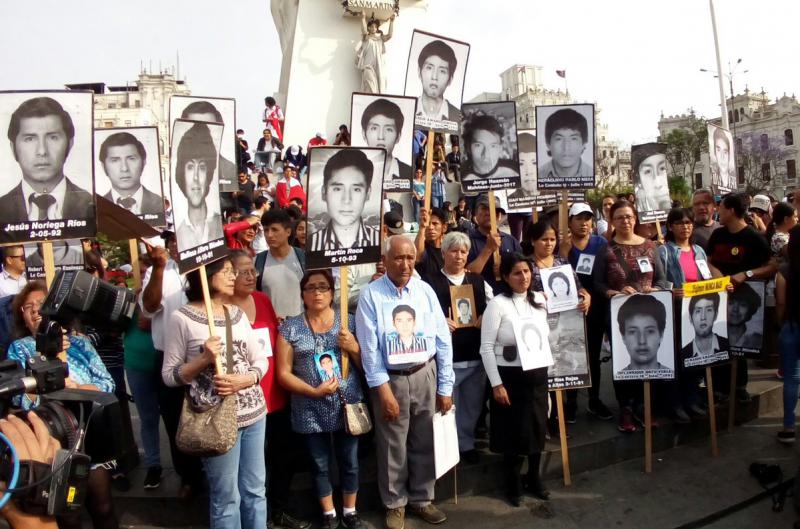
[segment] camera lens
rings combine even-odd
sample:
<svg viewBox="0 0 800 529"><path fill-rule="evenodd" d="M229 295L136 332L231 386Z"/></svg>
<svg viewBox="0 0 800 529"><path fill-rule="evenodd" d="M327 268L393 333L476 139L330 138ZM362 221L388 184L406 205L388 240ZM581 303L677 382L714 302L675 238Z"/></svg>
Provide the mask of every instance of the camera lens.
<svg viewBox="0 0 800 529"><path fill-rule="evenodd" d="M55 401L49 401L43 403L34 410L39 417L47 425L50 435L59 441L61 447L67 449L73 447L78 437L79 425L73 413L71 412L60 403Z"/></svg>

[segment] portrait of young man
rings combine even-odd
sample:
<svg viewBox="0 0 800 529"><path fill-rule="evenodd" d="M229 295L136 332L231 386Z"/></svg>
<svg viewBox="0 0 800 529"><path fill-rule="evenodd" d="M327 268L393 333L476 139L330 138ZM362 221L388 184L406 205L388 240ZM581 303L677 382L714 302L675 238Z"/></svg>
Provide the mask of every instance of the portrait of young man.
<svg viewBox="0 0 800 529"><path fill-rule="evenodd" d="M416 312L414 308L408 305L402 304L396 306L392 311L392 320L396 334L393 338L387 339L387 354L391 356L393 354L405 354L419 352L428 350L425 337L417 335L415 331L416 323Z"/></svg>
<svg viewBox="0 0 800 529"><path fill-rule="evenodd" d="M671 198L669 193L667 169L666 144L658 143L649 143L640 145L633 145L631 151L632 165L634 172L634 188L636 200L636 206L642 222L648 222L652 220L664 220L671 207Z"/></svg>
<svg viewBox="0 0 800 529"><path fill-rule="evenodd" d="M594 164L593 149L594 133L594 105L574 105L570 107L562 107L550 113L551 109L547 107L537 107L537 130L544 131L544 136L538 136L537 152L539 189L586 188L594 188Z"/></svg>
<svg viewBox="0 0 800 529"><path fill-rule="evenodd" d="M735 164L735 155L730 132L719 127L709 124L708 127L708 138L712 188L717 190L717 193L725 193L735 191L737 187L737 178Z"/></svg>
<svg viewBox="0 0 800 529"><path fill-rule="evenodd" d="M411 164L414 108L417 102L412 98L398 97L377 97L372 94L364 94L354 93L352 102L353 116L351 122L353 133L352 145L386 149L383 186L385 191L410 191L413 174ZM356 129L360 126L360 132Z"/></svg>
<svg viewBox="0 0 800 529"><path fill-rule="evenodd" d="M218 190L211 191L219 156L208 124L179 122L189 127L180 139L175 152L175 183L185 199L187 208L184 216L175 211L177 228L176 232L179 250L183 251L223 237L221 217L217 198Z"/></svg>
<svg viewBox="0 0 800 529"><path fill-rule="evenodd" d="M426 130L431 129L441 132L458 133L461 119L460 109L466 63L469 50L468 44L441 37L415 30L412 38L411 51L406 79L405 94L418 96L415 120L416 128ZM449 88L450 99L445 95Z"/></svg>
<svg viewBox="0 0 800 529"><path fill-rule="evenodd" d="M106 199L149 221L153 217L160 217L163 222L164 204L160 189L150 190L143 184L142 177L148 160L147 151L144 144L133 134L127 131L120 131L108 135L100 144L98 155L98 160L103 172L107 176L110 190L102 196ZM99 139L102 131L95 131L95 137ZM141 133L150 132L157 134L156 128ZM157 160L151 163L158 164Z"/></svg>
<svg viewBox="0 0 800 529"><path fill-rule="evenodd" d="M0 223L70 219L91 219L91 229L87 235L93 235L95 211L91 170L91 145L86 146L79 152L73 152L76 134L76 127L72 117L55 97L35 97L24 100L11 112L7 130L8 151L2 155L13 164L18 165L21 178L19 182L0 198ZM78 163L88 154L86 167L82 169L87 174L65 175L65 167L71 155ZM0 242L14 240L12 235L5 233ZM9 93L4 96L18 98L18 94ZM91 105L85 110L91 117ZM90 118L83 126L91 126ZM91 132L86 139L91 144ZM92 105L90 97L87 104Z"/></svg>
<svg viewBox="0 0 800 529"><path fill-rule="evenodd" d="M464 105L463 136L466 156L462 157L462 186L465 191L484 191L496 189L511 189L519 186L519 166L517 160L517 152L514 103L502 103Z"/></svg>
<svg viewBox="0 0 800 529"><path fill-rule="evenodd" d="M672 352L672 344L669 339L665 342L665 333L669 319L665 306L653 295L634 294L623 301L619 307L615 320L621 343L630 362L618 369L620 363L615 358L615 380L660 378L673 379L675 370L659 361L658 354L663 342L667 343L667 349Z"/></svg>
<svg viewBox="0 0 800 529"><path fill-rule="evenodd" d="M518 150L520 182L520 187L508 195L509 207L514 209L516 202L526 200L526 205L533 205L534 201L529 201L524 199L534 199L538 194L537 182L536 139L534 135L528 132L520 132L518 135Z"/></svg>
<svg viewBox="0 0 800 529"><path fill-rule="evenodd" d="M682 347L681 355L684 360L695 360L698 365L712 362L718 353L729 353L729 344L726 336L722 336L714 332L714 325L720 313L721 298L719 293L709 293L688 298L688 316L694 332L694 338Z"/></svg>
<svg viewBox="0 0 800 529"><path fill-rule="evenodd" d="M467 325L471 323L472 319L472 307L469 299L463 298L458 300L457 301L458 315L459 319L458 321L460 325Z"/></svg>
<svg viewBox="0 0 800 529"><path fill-rule="evenodd" d="M380 243L380 235L379 226L368 225L364 221L365 208L370 198L374 169L373 163L361 149L343 148L337 150L325 163L321 188L321 200L325 205L328 221L323 228L312 233L308 245L308 251L315 252L348 248L377 247Z"/></svg>

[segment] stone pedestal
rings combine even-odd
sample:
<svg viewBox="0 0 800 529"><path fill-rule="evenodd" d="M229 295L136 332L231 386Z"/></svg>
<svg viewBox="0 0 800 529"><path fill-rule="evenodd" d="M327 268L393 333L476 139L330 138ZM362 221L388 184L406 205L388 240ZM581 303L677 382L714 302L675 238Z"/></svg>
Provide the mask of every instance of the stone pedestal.
<svg viewBox="0 0 800 529"><path fill-rule="evenodd" d="M345 13L341 0L271 0L270 8L280 40L283 56L279 89L274 96L283 109L286 119L284 138L284 145L300 144L305 150L308 141L318 132L323 132L331 144L341 124L350 125L351 93L359 89L361 76L356 67L356 50L361 40L361 23L359 18ZM401 0L399 13L394 22L393 36L386 44L386 64L388 72L387 94L403 94L409 49L413 28L424 29L428 0ZM371 4L378 6L387 3L374 0L355 0L353 4L362 6L368 16L372 13ZM378 11L375 16L385 19L386 11ZM380 27L384 32L388 30L388 23Z"/></svg>

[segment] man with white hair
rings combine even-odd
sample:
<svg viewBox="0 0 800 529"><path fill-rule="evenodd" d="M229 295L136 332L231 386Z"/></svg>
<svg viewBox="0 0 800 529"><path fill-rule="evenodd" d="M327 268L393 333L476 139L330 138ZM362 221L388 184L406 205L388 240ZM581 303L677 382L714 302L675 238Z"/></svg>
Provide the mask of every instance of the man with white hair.
<svg viewBox="0 0 800 529"><path fill-rule="evenodd" d="M446 515L433 505L435 477L432 418L437 409L444 413L451 409L454 378L452 363L453 351L449 329L436 295L430 286L413 275L416 256L414 242L402 235L393 235L384 240L383 263L387 273L364 288L356 315L357 336L362 349L362 361L375 412L379 493L387 510L385 522L386 529L403 529L406 505L416 514L429 523L436 524L446 521ZM415 337L424 339L426 349L408 354L387 347L398 334L393 325L392 310L401 304L414 309Z"/></svg>

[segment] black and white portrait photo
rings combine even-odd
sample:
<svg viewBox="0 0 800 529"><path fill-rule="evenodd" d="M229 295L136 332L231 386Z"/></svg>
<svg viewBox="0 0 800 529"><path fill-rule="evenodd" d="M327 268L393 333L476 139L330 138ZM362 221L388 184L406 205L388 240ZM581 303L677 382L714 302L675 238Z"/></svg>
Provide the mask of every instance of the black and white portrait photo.
<svg viewBox="0 0 800 529"><path fill-rule="evenodd" d="M378 262L380 258L380 241L382 186L384 171L385 149L362 147L316 147L310 151L308 183L308 210L306 256L308 269L351 265Z"/></svg>
<svg viewBox="0 0 800 529"><path fill-rule="evenodd" d="M93 103L92 92L72 91L50 91L46 92L0 92L0 126L8 140L0 152L0 244L45 240L57 240L70 238L93 237L96 231L92 153Z"/></svg>
<svg viewBox="0 0 800 529"><path fill-rule="evenodd" d="M96 193L117 205L128 210L152 226L156 227L165 226L164 209L158 131L157 127L136 127L130 128L95 129L94 134L96 150L95 157Z"/></svg>
<svg viewBox="0 0 800 529"><path fill-rule="evenodd" d="M466 192L477 192L518 188L520 184L516 126L515 102L495 102L488 103L465 104L462 108L462 140L464 147L461 159L461 187Z"/></svg>
<svg viewBox="0 0 800 529"><path fill-rule="evenodd" d="M170 123L174 123L175 119L180 119L223 124L224 128L221 145L219 149L218 174L220 191L239 191L236 157L236 144L237 140L235 132L236 128L235 118L236 114L235 100L231 98L180 96L170 96Z"/></svg>
<svg viewBox="0 0 800 529"><path fill-rule="evenodd" d="M548 386L549 390L560 389L573 389L591 386L591 379L588 366L588 355L586 341L585 318L582 312L577 309L547 315L549 330L549 341L554 363L548 370Z"/></svg>
<svg viewBox="0 0 800 529"><path fill-rule="evenodd" d="M618 295L611 298L611 339L614 380L632 380L675 379L675 357L672 291L656 291L648 294Z"/></svg>
<svg viewBox="0 0 800 529"><path fill-rule="evenodd" d="M172 172L170 181L174 223L179 254L179 267L181 274L226 255L220 210L218 179L217 174L219 157L218 150L222 135L223 126L219 124L182 120L173 122L170 160Z"/></svg>
<svg viewBox="0 0 800 529"><path fill-rule="evenodd" d="M454 134L459 134L461 119L460 109L462 100L465 76L470 46L466 43L414 29L410 47L404 94L418 98L414 125L418 129Z"/></svg>
<svg viewBox="0 0 800 529"><path fill-rule="evenodd" d="M547 301L546 301L548 313L554 313L574 309L578 306L579 300L574 273L571 266L567 265L558 266L540 269L543 287Z"/></svg>
<svg viewBox="0 0 800 529"><path fill-rule="evenodd" d="M595 135L594 104L576 104L574 105L552 105L536 107L538 186L539 190L578 189L591 189L595 187L594 149Z"/></svg>
<svg viewBox="0 0 800 529"><path fill-rule="evenodd" d="M728 308L727 312L728 338L732 355L760 355L763 345L765 293L765 283L760 281L748 281L736 287L733 292L728 294Z"/></svg>
<svg viewBox="0 0 800 529"><path fill-rule="evenodd" d="M84 270L84 254L82 244L80 239L69 239L52 242L53 250L54 271L57 272L62 270L67 271L80 270ZM30 243L24 245L26 276L28 280L39 279L45 279L44 257L41 243Z"/></svg>
<svg viewBox="0 0 800 529"><path fill-rule="evenodd" d="M468 298L461 298L456 300L456 306L458 310L457 316L457 320L460 325L467 325L471 323L473 318L473 314L471 302Z"/></svg>
<svg viewBox="0 0 800 529"><path fill-rule="evenodd" d="M712 190L717 194L724 194L737 190L737 177L735 163L735 155L733 137L729 131L711 124L707 125Z"/></svg>
<svg viewBox="0 0 800 529"><path fill-rule="evenodd" d="M356 147L367 147L382 148L386 150L386 158L383 182L385 192L410 192L412 179L414 118L417 101L414 97L354 93L352 97L351 112L351 146Z"/></svg>
<svg viewBox="0 0 800 529"><path fill-rule="evenodd" d="M587 275L591 275L593 270L595 258L597 256L590 254L581 254L577 266L575 270L577 274Z"/></svg>
<svg viewBox="0 0 800 529"><path fill-rule="evenodd" d="M684 297L682 301L681 328L681 350L680 354L684 367L708 366L730 360L727 324L727 292L723 291L702 294L690 297Z"/></svg>
<svg viewBox="0 0 800 529"><path fill-rule="evenodd" d="M646 143L648 144L632 145L631 150L631 158L636 205L639 221L643 223L666 220L672 202L669 191L666 153L667 145L663 143Z"/></svg>
<svg viewBox="0 0 800 529"><path fill-rule="evenodd" d="M510 212L520 212L529 213L532 207L556 203L556 194L540 194L537 183L536 138L534 130L519 130L517 136L520 184L517 189L508 191L507 200Z"/></svg>

